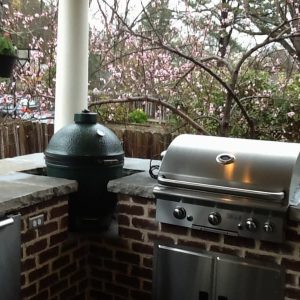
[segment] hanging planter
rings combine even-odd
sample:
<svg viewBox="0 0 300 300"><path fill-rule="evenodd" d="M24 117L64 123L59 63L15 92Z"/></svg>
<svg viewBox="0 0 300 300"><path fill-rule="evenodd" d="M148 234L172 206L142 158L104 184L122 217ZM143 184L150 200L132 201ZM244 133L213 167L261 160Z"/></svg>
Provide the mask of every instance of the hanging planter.
<svg viewBox="0 0 300 300"><path fill-rule="evenodd" d="M16 58L18 57L9 55L1 54L0 55L0 77L4 77L7 78L11 77L16 60Z"/></svg>
<svg viewBox="0 0 300 300"><path fill-rule="evenodd" d="M15 56L16 51L11 41L8 37L4 35L0 35L0 77L2 77L9 78L11 75L17 58L16 55Z"/></svg>

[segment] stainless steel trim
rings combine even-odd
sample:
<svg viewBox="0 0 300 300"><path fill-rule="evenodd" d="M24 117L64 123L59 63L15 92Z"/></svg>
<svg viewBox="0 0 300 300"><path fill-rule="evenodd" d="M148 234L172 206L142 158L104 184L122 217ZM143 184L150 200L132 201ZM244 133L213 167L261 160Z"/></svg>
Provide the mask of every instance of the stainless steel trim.
<svg viewBox="0 0 300 300"><path fill-rule="evenodd" d="M13 218L10 218L0 221L0 228L2 228L6 226L10 225L14 223L14 219Z"/></svg>
<svg viewBox="0 0 300 300"><path fill-rule="evenodd" d="M201 201L205 201L214 205L219 204L239 206L254 208L266 209L279 212L286 213L288 207L287 203L278 202L270 201L262 201L262 199L251 199L248 197L242 197L231 194L220 194L204 191L195 190L189 189L190 190L185 189L165 186L155 186L153 190L154 195L158 198L163 198L173 196L181 198L181 201L187 201L183 199L195 201L197 205L202 205Z"/></svg>
<svg viewBox="0 0 300 300"><path fill-rule="evenodd" d="M238 236L238 233L237 232L221 229L217 229L205 226L194 224L192 224L192 228L199 229L210 232L223 234L226 235L234 236Z"/></svg>
<svg viewBox="0 0 300 300"><path fill-rule="evenodd" d="M21 217L18 213L18 215L12 215L6 216L6 219L0 221L2 228L0 228L0 270L1 268L0 277L0 288L1 294L0 298L4 300L19 300L24 298L20 296L21 287L20 286L20 276L21 272L20 268L21 264L21 250L21 240L20 235L21 227L20 225L21 221Z"/></svg>
<svg viewBox="0 0 300 300"><path fill-rule="evenodd" d="M201 257L203 256L203 254L196 252L182 249L178 248L172 247L161 245L159 243L158 248L166 250L169 250L175 252L187 254L193 255Z"/></svg>
<svg viewBox="0 0 300 300"><path fill-rule="evenodd" d="M255 197L260 197L268 199L279 200L283 200L286 193L282 192L273 192L254 190L245 189L230 187L222 186L191 182L177 180L169 179L159 176L158 178L158 182L164 184L178 187L183 188L192 188L209 191L216 192L222 192L226 194L234 193L238 195L244 196Z"/></svg>

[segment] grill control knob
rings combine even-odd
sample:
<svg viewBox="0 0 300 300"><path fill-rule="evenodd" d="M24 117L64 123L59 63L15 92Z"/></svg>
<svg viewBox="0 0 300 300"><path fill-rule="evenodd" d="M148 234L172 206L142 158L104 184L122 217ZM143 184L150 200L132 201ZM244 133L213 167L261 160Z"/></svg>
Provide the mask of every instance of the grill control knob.
<svg viewBox="0 0 300 300"><path fill-rule="evenodd" d="M263 227L265 232L270 233L274 232L273 231L273 225L269 222L265 222L264 226Z"/></svg>
<svg viewBox="0 0 300 300"><path fill-rule="evenodd" d="M253 218L248 218L246 221L245 226L246 224L246 229L249 231L253 232L256 231L257 227L256 223Z"/></svg>
<svg viewBox="0 0 300 300"><path fill-rule="evenodd" d="M186 212L184 208L182 207L176 207L173 212L174 217L178 219L184 219L186 215Z"/></svg>
<svg viewBox="0 0 300 300"><path fill-rule="evenodd" d="M213 212L208 215L208 220L210 224L215 226L220 224L221 222L221 215L217 212Z"/></svg>

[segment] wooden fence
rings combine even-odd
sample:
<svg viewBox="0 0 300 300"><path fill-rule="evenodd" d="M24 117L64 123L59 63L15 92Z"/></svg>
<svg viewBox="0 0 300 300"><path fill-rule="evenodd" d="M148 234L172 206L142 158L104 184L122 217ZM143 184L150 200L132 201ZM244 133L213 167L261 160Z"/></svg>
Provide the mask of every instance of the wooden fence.
<svg viewBox="0 0 300 300"><path fill-rule="evenodd" d="M7 121L0 123L0 158L5 158L28 154L40 152L44 152L54 131L53 124L46 124L35 122L16 120L7 120ZM172 134L164 132L160 129L149 126L106 125L115 132L122 142L126 157L147 158L159 158L160 153L165 150L174 137Z"/></svg>
<svg viewBox="0 0 300 300"><path fill-rule="evenodd" d="M173 139L174 139L175 135L167 132L162 129L158 126L129 125L110 125L106 125L115 132L115 133L123 143L124 152L126 157L147 158L159 159L161 152L165 150Z"/></svg>
<svg viewBox="0 0 300 300"><path fill-rule="evenodd" d="M46 148L50 139L53 134L53 124L46 124L35 122L15 120L8 120L0 123L0 157L4 158L28 154L40 152L43 152Z"/></svg>

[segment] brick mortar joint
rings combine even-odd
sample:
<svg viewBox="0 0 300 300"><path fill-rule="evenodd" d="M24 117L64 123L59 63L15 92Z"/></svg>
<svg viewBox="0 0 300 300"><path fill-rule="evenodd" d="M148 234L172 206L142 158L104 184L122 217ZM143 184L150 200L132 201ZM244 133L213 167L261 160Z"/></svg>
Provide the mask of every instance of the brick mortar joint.
<svg viewBox="0 0 300 300"><path fill-rule="evenodd" d="M41 236L38 232L38 229L34 229L36 232L36 237L33 239L24 243L22 243L21 248L26 248L32 246L38 242L42 240L47 239L48 243L47 243L49 246L50 241L49 239L53 236L57 234L62 233L67 231L64 227L64 229L59 228L59 225L58 228L54 231L52 231L46 234L42 235ZM41 228L43 226L42 224Z"/></svg>
<svg viewBox="0 0 300 300"><path fill-rule="evenodd" d="M57 207L68 205L68 199L67 199L60 201L58 197L58 203L53 205L54 204L49 203L49 206L39 207L40 205L40 203L34 204L31 206L32 211L29 212L25 214L22 214L22 218L24 216L26 216L31 215L40 211L44 211L45 210L47 211ZM22 213L22 211L27 209L27 207L23 208L21 208L20 211ZM56 199L54 198L53 198L49 200ZM42 203L45 204L45 202Z"/></svg>

